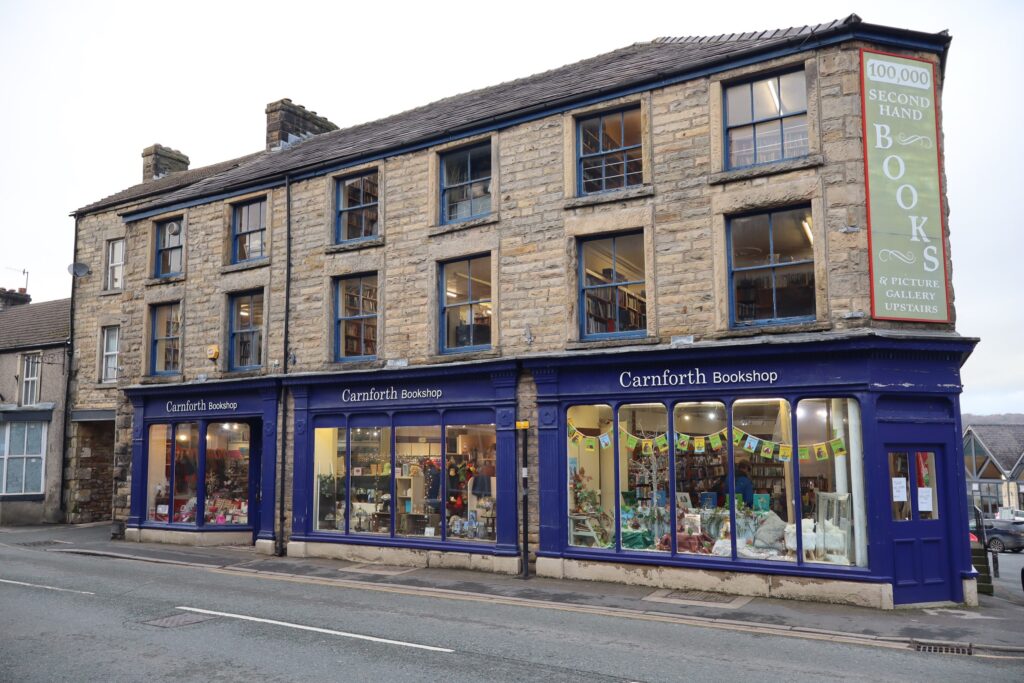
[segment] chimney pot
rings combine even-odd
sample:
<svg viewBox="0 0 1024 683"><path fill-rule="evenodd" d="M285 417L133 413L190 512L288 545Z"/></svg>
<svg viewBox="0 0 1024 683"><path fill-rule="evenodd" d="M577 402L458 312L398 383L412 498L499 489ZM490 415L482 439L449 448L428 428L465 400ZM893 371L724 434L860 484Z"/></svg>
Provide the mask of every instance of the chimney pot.
<svg viewBox="0 0 1024 683"><path fill-rule="evenodd" d="M155 144L144 149L142 153L143 163L143 182L148 182L168 174L188 170L190 161L186 155L177 150L172 149L159 144Z"/></svg>

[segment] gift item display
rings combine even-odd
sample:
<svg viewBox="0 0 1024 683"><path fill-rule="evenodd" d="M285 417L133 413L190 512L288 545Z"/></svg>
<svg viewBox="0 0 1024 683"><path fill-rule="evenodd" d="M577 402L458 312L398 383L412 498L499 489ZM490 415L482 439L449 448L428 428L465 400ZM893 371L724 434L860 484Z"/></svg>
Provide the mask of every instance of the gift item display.
<svg viewBox="0 0 1024 683"><path fill-rule="evenodd" d="M452 425L447 427L446 442L446 497L447 539L460 539L495 540L496 442L493 425Z"/></svg>
<svg viewBox="0 0 1024 683"><path fill-rule="evenodd" d="M351 452L350 501L350 531L362 533L389 534L391 518L391 467L390 426L375 426L351 429L349 435Z"/></svg>
<svg viewBox="0 0 1024 683"><path fill-rule="evenodd" d="M614 502L615 498L615 458L613 436L613 417L611 407L606 405L574 406L568 409L568 434L567 443L569 488L568 492L569 544L574 546L606 548L615 546Z"/></svg>
<svg viewBox="0 0 1024 683"><path fill-rule="evenodd" d="M206 475L205 524L242 525L248 524L248 512L250 469L250 428L246 423L211 423L207 425L206 446Z"/></svg>
<svg viewBox="0 0 1024 683"><path fill-rule="evenodd" d="M671 547L668 495L669 491L668 468L667 411L662 404L636 404L619 407L619 422L620 542L623 549L651 551L670 551Z"/></svg>
<svg viewBox="0 0 1024 683"><path fill-rule="evenodd" d="M714 556L730 556L728 492L728 443L725 405L718 402L694 402L676 404L673 413L676 485L676 521L677 551L681 553Z"/></svg>
<svg viewBox="0 0 1024 683"><path fill-rule="evenodd" d="M346 468L346 445L344 429L315 429L314 434L315 441L314 456L314 470L315 476L313 528L322 531L345 531L347 509L345 504Z"/></svg>
<svg viewBox="0 0 1024 683"><path fill-rule="evenodd" d="M440 480L438 475L441 467L441 426L396 427L396 464L395 479L396 501L395 513L396 517L395 530L396 535L424 537L430 535L437 536L440 523Z"/></svg>

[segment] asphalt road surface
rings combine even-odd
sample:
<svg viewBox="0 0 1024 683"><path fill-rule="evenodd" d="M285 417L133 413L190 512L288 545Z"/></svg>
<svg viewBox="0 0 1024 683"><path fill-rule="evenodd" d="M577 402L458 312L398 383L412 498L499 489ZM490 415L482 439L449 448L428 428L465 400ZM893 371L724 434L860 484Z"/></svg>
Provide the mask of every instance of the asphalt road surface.
<svg viewBox="0 0 1024 683"><path fill-rule="evenodd" d="M0 544L0 681L306 681L684 681L743 679L759 681L848 680L897 681L1021 681L1023 659L932 654L638 619L503 604L489 599L463 600L342 587L306 580L52 552L47 548Z"/></svg>

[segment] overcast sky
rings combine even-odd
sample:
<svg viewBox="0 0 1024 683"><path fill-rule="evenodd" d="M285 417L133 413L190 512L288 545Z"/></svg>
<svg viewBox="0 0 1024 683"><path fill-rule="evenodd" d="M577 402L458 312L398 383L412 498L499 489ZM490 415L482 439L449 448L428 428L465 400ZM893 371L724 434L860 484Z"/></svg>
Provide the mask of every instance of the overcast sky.
<svg viewBox="0 0 1024 683"><path fill-rule="evenodd" d="M855 12L868 22L932 32L949 29L953 36L943 102L954 283L959 333L983 339L963 370L965 413L1024 412L1024 303L1020 300L1024 228L1009 200L1020 193L1024 138L1018 130L1024 101L1020 86L1024 55L1020 34L1024 3L985 1L736 2L721 3L567 2L371 2L97 2L0 0L0 207L0 286L11 288L26 284L36 302L69 296L74 223L67 215L74 209L141 181L141 150L155 141L186 153L194 168L263 149L266 103L288 96L342 127L378 118L450 95L535 73L656 36L708 35L821 23Z"/></svg>

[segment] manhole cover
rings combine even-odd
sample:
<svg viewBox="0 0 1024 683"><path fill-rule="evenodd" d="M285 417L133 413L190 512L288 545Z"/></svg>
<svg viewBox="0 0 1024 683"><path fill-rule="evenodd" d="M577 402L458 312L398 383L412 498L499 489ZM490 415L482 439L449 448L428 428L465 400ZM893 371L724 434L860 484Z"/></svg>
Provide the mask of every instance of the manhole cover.
<svg viewBox="0 0 1024 683"><path fill-rule="evenodd" d="M15 544L24 547L42 547L55 545L62 544L68 544L68 542L64 542L55 540L41 540L37 541L33 541L20 543Z"/></svg>
<svg viewBox="0 0 1024 683"><path fill-rule="evenodd" d="M202 622L217 618L213 616L191 613L184 613L182 614L177 614L141 623L148 625L164 628L173 628L180 627Z"/></svg>
<svg viewBox="0 0 1024 683"><path fill-rule="evenodd" d="M745 605L751 601L751 597L736 596L705 591L690 590L692 591L661 589L641 599L645 601L682 605L695 606L715 607L727 609L736 609Z"/></svg>
<svg viewBox="0 0 1024 683"><path fill-rule="evenodd" d="M666 597L670 599L696 601L718 603L731 603L735 598L735 596L701 591L672 591Z"/></svg>

